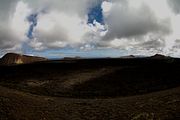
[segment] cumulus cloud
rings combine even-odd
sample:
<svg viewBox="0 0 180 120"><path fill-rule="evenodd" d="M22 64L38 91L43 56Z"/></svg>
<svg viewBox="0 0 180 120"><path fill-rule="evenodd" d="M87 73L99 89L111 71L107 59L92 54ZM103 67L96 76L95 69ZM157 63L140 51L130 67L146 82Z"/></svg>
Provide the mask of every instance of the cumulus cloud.
<svg viewBox="0 0 180 120"><path fill-rule="evenodd" d="M179 32L179 22L180 18L179 11L179 0L111 0L74 0L76 1L68 0L1 0L0 9L0 50L7 51L11 50L16 51L22 50L25 44L33 50L38 51L57 49L68 47L73 48L77 48L81 50L89 50L101 48L105 49L114 48L128 51L129 54L158 53L172 53L177 50L179 45L177 41L180 37ZM103 23L98 23L95 19L93 23L88 23L88 14L93 7L97 7L100 3L103 11ZM28 17L33 14L37 14L36 19L38 24L33 25L32 21L28 21Z"/></svg>
<svg viewBox="0 0 180 120"><path fill-rule="evenodd" d="M43 49L50 48L62 48L68 46L74 47L84 43L88 36L86 35L89 33L93 33L94 31L90 28L94 28L94 27L87 24L87 20L79 17L75 14L73 15L69 15L62 12L56 11L52 11L47 14L43 14L39 15L38 19L38 23L34 30L34 36L35 40L32 40L30 43L31 47L35 48L36 50L36 43L40 45L41 42L41 47L39 47ZM37 50L39 49L38 47ZM32 43L33 41L33 45Z"/></svg>
<svg viewBox="0 0 180 120"><path fill-rule="evenodd" d="M16 48L21 49L24 43L33 48L31 49L38 50L51 49L62 48L67 46L76 47L76 46L80 47L80 44L85 46L85 41L82 40L87 38L90 31L94 36L93 32L94 26L87 25L87 14L90 8L99 3L99 1L94 0L88 1L90 0L79 0L75 1L67 0L54 0L50 1L46 0L34 0L30 1L22 0L24 1L18 0L2 0L0 16L2 20L0 24L1 28L0 34L1 42L0 48L4 50ZM27 19L29 15L37 13L37 25L33 26ZM31 35L32 34L27 32L32 32L33 36L31 40L27 40L27 34ZM6 15L7 17L3 16Z"/></svg>
<svg viewBox="0 0 180 120"><path fill-rule="evenodd" d="M107 23L108 27L108 32L105 37L104 39L111 40L117 38L123 38L134 37L149 34L147 33L164 34L168 34L170 31L170 21L166 20L158 20L154 14L151 10L147 5L143 4L138 8L134 8L130 7L126 2L126 5L125 5L120 2L118 3L114 3L113 7L110 12L109 15L105 16L105 19Z"/></svg>
<svg viewBox="0 0 180 120"><path fill-rule="evenodd" d="M26 38L25 34L28 27L29 26L27 22L25 22L25 20L26 16L29 11L27 8L27 6L21 2L17 2L17 0L2 0L0 6L0 16L1 20L0 25L0 48L2 52L11 51L19 51L20 48L22 43Z"/></svg>
<svg viewBox="0 0 180 120"><path fill-rule="evenodd" d="M9 20L8 18L10 17L9 13L15 9L13 6L13 4L17 3L16 2L12 0L2 0L0 6L0 16L1 20L0 25L0 48L4 49L8 48L12 48L14 44L13 45L12 40L14 35L10 36L8 34L9 32L12 33L10 29L9 28L9 24L8 20Z"/></svg>
<svg viewBox="0 0 180 120"><path fill-rule="evenodd" d="M37 18L38 24L34 27L33 31L34 39L29 41L29 45L35 50L54 49L66 47L68 46L73 48L77 47L81 49L82 48L88 48L84 46L90 46L96 42L103 33L103 31L100 31L105 29L101 24L95 21L94 20L94 25L90 24L87 24L88 17L87 15L89 11L89 9L98 4L101 0L98 1L94 0L79 0L75 1L65 0L58 1L60 0L52 0L49 4L49 1L44 1L40 0L38 1L34 1L29 3L30 7L32 5L32 12L35 11L39 14ZM44 6L44 8L38 10L36 7L39 8L38 5ZM34 7L33 5L37 5Z"/></svg>
<svg viewBox="0 0 180 120"><path fill-rule="evenodd" d="M103 41L107 41L107 46L111 45L110 46L127 50L131 52L136 50L138 54L138 51L141 55L143 50L145 54L146 52L151 51L150 53L159 52L164 53L163 49L167 46L166 43L166 37L170 35L172 32L172 28L170 16L169 14L172 14L169 9L167 3L161 0L157 2L152 0L153 1L143 0L135 0L131 1L125 0L120 1L116 0L118 1L108 2L104 2L103 7L102 7L104 11L105 22L108 27L108 29L107 33L102 39ZM160 11L166 11L167 14L160 14L159 10ZM162 3L163 6L162 9L160 8ZM108 7L108 12L107 10Z"/></svg>
<svg viewBox="0 0 180 120"><path fill-rule="evenodd" d="M76 1L68 0L50 0L52 1L46 0L32 0L30 1L25 1L29 6L35 10L45 9L50 11L53 10L57 10L62 12L65 13L73 15L74 14L78 14L79 17L83 17L84 18L87 14L90 8L94 7L96 5L102 1L104 0L74 0Z"/></svg>

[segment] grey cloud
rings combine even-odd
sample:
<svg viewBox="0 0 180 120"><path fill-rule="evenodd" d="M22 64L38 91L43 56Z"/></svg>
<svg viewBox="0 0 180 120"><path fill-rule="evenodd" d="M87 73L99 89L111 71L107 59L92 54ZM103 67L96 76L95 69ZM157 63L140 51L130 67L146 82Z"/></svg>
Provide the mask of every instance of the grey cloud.
<svg viewBox="0 0 180 120"><path fill-rule="evenodd" d="M15 7L16 4L18 0L1 0L0 3L0 17L1 21L6 21L10 14L14 11Z"/></svg>
<svg viewBox="0 0 180 120"><path fill-rule="evenodd" d="M165 41L163 40L151 40L140 44L139 46L143 47L141 48L146 48L148 50L153 48L154 50L163 49L165 46Z"/></svg>
<svg viewBox="0 0 180 120"><path fill-rule="evenodd" d="M163 53L164 47L165 47L165 43L164 39L160 39L156 38L157 39L150 39L149 41L139 42L135 44L127 46L125 47L130 48L126 50L129 50L130 53L132 53L140 55L148 55L152 54L152 55L157 53L161 53L159 54Z"/></svg>
<svg viewBox="0 0 180 120"><path fill-rule="evenodd" d="M0 32L0 50L6 51L10 51L11 50L15 51L15 49L18 50L19 50L19 49L21 45L21 42L23 42L19 40L15 34L12 33L14 32L10 30L12 29L7 28L9 27L5 28L1 27Z"/></svg>
<svg viewBox="0 0 180 120"><path fill-rule="evenodd" d="M10 17L10 15L11 17L13 13L17 2L17 0L1 0L0 3L0 21L1 19L0 24L0 49L7 50L5 49L10 49L18 45L18 42L15 35L14 35L12 30L9 27L9 22L8 24Z"/></svg>
<svg viewBox="0 0 180 120"><path fill-rule="evenodd" d="M37 42L33 44L29 43L31 44L30 46L34 48L35 50L36 48L36 44L40 43L42 44L41 47L46 48L60 48L65 46L63 44L65 44L68 40L68 36L66 34L65 29L64 32L61 28L61 27L56 26L53 30L54 31L48 32L44 31L40 31L36 29L35 28L34 35L35 39L36 37ZM62 44L54 44L59 42L60 43L62 43Z"/></svg>
<svg viewBox="0 0 180 120"><path fill-rule="evenodd" d="M180 14L180 0L168 0L169 5L171 8L176 14Z"/></svg>
<svg viewBox="0 0 180 120"><path fill-rule="evenodd" d="M1 49L5 49L13 47L14 44L12 40L13 38L13 36L9 35L8 34L8 30L1 30L0 28L0 47Z"/></svg>
<svg viewBox="0 0 180 120"><path fill-rule="evenodd" d="M180 47L180 39L176 39L178 40L175 40L175 42L173 46L173 49L179 49Z"/></svg>
<svg viewBox="0 0 180 120"><path fill-rule="evenodd" d="M96 5L99 2L104 0L50 0L52 1L44 0L33 0L29 1L24 1L28 3L30 7L34 9L35 11L41 9L54 10L54 9L59 11L62 12L70 14L77 14L81 17L85 17L86 16L89 9L90 8Z"/></svg>
<svg viewBox="0 0 180 120"><path fill-rule="evenodd" d="M180 39L178 39L174 41L174 46L173 44L172 48L169 49L168 54L168 55L176 57L178 56L179 58L180 54L179 55L180 51Z"/></svg>
<svg viewBox="0 0 180 120"><path fill-rule="evenodd" d="M162 34L166 34L170 33L170 22L168 19L164 20L158 20L154 14L147 5L143 4L139 9L132 9L127 5L123 6L122 4L121 8L118 4L114 6L110 12L109 16L106 17L105 20L108 26L108 32L105 37L104 39L107 40L112 40L116 38L124 38L135 37L145 35L149 33Z"/></svg>

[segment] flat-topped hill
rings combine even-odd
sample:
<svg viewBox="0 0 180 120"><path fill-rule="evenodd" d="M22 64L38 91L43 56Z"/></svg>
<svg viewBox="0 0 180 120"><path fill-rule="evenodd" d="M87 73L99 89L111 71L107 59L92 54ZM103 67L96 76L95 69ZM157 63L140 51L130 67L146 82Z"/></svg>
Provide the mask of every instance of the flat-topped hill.
<svg viewBox="0 0 180 120"><path fill-rule="evenodd" d="M32 62L46 61L47 59L42 57L32 56L24 55L13 53L8 53L2 57L0 61L0 64L5 65L10 65L21 64L34 63Z"/></svg>

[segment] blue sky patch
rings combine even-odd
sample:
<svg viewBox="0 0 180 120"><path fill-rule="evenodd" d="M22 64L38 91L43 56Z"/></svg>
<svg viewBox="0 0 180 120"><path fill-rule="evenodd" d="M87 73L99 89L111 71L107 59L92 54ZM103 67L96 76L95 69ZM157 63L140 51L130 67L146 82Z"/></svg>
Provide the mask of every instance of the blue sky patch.
<svg viewBox="0 0 180 120"><path fill-rule="evenodd" d="M114 49L94 49L89 51L85 51L78 49L68 48L64 48L62 49L55 49L40 51L39 52L37 51L28 52L28 54L33 54L37 56L40 56L45 57L51 59L57 59L67 57L76 57L78 56L84 58L104 58L108 57L117 58L121 56L125 56L127 53L128 52L124 50Z"/></svg>
<svg viewBox="0 0 180 120"><path fill-rule="evenodd" d="M38 14L36 13L34 13L30 15L27 17L27 19L30 24L29 30L28 31L27 36L29 39L33 39L34 38L33 33L34 27L37 26L37 18Z"/></svg>
<svg viewBox="0 0 180 120"><path fill-rule="evenodd" d="M93 24L94 26L93 21L95 20L100 23L103 24L104 24L103 12L102 14L103 11L101 7L102 2L99 2L98 4L89 10L88 17L88 24Z"/></svg>

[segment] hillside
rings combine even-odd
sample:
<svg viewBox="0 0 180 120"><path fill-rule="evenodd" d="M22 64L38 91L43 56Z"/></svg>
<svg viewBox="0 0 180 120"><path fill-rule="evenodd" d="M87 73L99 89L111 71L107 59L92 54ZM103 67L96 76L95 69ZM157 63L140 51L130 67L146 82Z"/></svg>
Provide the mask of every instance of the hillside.
<svg viewBox="0 0 180 120"><path fill-rule="evenodd" d="M66 120L73 119L79 119L98 120L96 119L107 120L111 119L114 120L137 120L141 119L146 120L152 119L157 120L175 119L179 118L180 102L180 59L175 58L163 59L139 58L121 58L114 59L110 58L105 59L85 59L57 60L40 62L28 64L24 64L19 66L0 66L0 111L0 118L15 119L28 119L32 120L37 119L62 119Z"/></svg>
<svg viewBox="0 0 180 120"><path fill-rule="evenodd" d="M159 54L154 54L156 55L149 57L152 59L166 59L171 58L171 57Z"/></svg>
<svg viewBox="0 0 180 120"><path fill-rule="evenodd" d="M0 87L0 120L17 120L21 119L32 120L42 120L40 119L48 120L52 120L56 119L61 120L116 120L178 120L180 116L179 114L180 108L180 87L176 88L144 95L128 97L120 97L108 99L74 99L58 97L53 97L37 95L32 94L2 87Z"/></svg>
<svg viewBox="0 0 180 120"><path fill-rule="evenodd" d="M48 59L40 57L32 56L23 55L14 53L7 53L7 54L3 56L0 60L0 64L3 65L7 65L22 64L33 63L34 62L45 61Z"/></svg>

